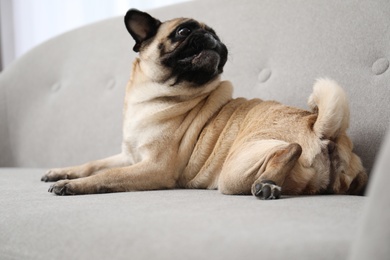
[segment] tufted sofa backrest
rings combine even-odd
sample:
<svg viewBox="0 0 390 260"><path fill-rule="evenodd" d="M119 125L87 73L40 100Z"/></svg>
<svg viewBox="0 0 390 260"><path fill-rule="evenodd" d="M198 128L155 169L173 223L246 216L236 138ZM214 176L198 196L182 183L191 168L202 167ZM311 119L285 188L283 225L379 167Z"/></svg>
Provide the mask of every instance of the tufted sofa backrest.
<svg viewBox="0 0 390 260"><path fill-rule="evenodd" d="M255 97L278 100L290 105L307 108L306 102L315 80L320 77L329 77L340 83L349 95L351 107L351 123L349 132L355 144L355 150L362 157L364 165L370 170L390 120L390 72L389 68L390 52L390 5L388 0L363 1L355 0L286 1L280 0L215 0L191 2L152 11L152 15L162 20L178 17L192 17L205 22L214 28L229 50L229 60L225 68L224 78L232 81L235 87L235 96ZM133 41L124 27L122 16L84 27L57 37L34 49L7 68L0 76L0 166L39 167L57 167L81 163L120 152L122 107L126 82L130 75L130 65L136 54L132 52Z"/></svg>

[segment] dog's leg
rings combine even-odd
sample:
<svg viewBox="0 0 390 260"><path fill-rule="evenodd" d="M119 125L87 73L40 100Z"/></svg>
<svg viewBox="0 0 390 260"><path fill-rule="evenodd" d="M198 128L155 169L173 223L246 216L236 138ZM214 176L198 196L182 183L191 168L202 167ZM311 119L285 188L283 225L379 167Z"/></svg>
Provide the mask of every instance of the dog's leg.
<svg viewBox="0 0 390 260"><path fill-rule="evenodd" d="M220 176L219 183L219 190L225 194L252 194L261 199L276 199L280 197L282 186L286 177L295 165L302 151L301 146L295 143L291 144L282 141L274 140L263 140L244 144L235 149L227 159Z"/></svg>
<svg viewBox="0 0 390 260"><path fill-rule="evenodd" d="M346 134L341 134L338 138L336 143L335 148L329 151L329 157L331 162L333 175L333 179L330 183L328 190L331 193L342 194L363 195L365 186L367 182L368 177L360 159L357 155L353 153L353 146L351 141Z"/></svg>
<svg viewBox="0 0 390 260"><path fill-rule="evenodd" d="M40 180L47 182L51 181L55 181L65 179L74 179L86 177L97 173L102 170L117 167L122 167L130 165L128 157L123 154L120 154L103 159L94 161L78 166L69 167L52 169L46 172L46 174Z"/></svg>
<svg viewBox="0 0 390 260"><path fill-rule="evenodd" d="M273 154L271 158L268 162L266 166L265 170L257 180L253 183L251 191L253 195L261 199L278 199L281 194L281 188L287 176L292 170L296 163L302 152L302 149L300 145L296 143L292 143L285 148L279 150Z"/></svg>
<svg viewBox="0 0 390 260"><path fill-rule="evenodd" d="M132 191L151 190L174 188L176 184L176 179L173 175L173 171L161 171L160 167L150 162L142 162L131 166L120 168L109 169L98 174L83 178L71 180L61 180L55 183L49 188L49 192L52 192L58 195L74 195L99 193L118 192Z"/></svg>

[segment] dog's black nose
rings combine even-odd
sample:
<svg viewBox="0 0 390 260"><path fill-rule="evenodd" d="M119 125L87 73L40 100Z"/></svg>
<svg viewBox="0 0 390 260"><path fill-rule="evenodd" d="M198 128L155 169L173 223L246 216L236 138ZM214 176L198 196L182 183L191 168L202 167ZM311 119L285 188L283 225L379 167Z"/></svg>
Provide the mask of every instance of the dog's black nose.
<svg viewBox="0 0 390 260"><path fill-rule="evenodd" d="M205 41L205 48L209 49L213 49L217 47L218 43L216 39L210 34L209 33L205 33L204 35Z"/></svg>
<svg viewBox="0 0 390 260"><path fill-rule="evenodd" d="M211 34L207 33L199 33L195 35L194 35L192 40L193 44L192 45L195 49L199 50L210 49L214 49L218 46L218 42L217 41Z"/></svg>

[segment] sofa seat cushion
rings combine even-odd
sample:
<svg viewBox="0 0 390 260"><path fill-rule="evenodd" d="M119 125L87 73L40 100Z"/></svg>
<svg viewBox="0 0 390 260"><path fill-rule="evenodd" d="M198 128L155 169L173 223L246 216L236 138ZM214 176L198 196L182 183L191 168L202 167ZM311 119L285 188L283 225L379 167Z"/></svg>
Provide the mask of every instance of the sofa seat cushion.
<svg viewBox="0 0 390 260"><path fill-rule="evenodd" d="M0 259L199 259L243 259L247 258L272 259L345 259L348 255L356 230L360 213L367 198L356 196L313 196L287 197L274 201L262 201L250 196L231 196L223 195L214 190L171 190L119 193L77 196L55 196L47 192L50 184L38 181L45 170L37 169L24 169L2 168L0 172Z"/></svg>

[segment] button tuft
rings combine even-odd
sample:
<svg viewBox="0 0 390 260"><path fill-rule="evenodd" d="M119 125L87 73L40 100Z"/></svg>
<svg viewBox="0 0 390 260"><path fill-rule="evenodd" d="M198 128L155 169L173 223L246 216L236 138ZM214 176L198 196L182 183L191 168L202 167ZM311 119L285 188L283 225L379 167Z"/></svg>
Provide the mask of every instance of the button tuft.
<svg viewBox="0 0 390 260"><path fill-rule="evenodd" d="M266 68L262 70L259 74L258 78L259 82L263 83L265 82L271 77L272 73L270 69Z"/></svg>
<svg viewBox="0 0 390 260"><path fill-rule="evenodd" d="M372 72L376 75L380 75L384 73L389 67L390 64L388 59L384 58L380 58L373 63L372 68Z"/></svg>
<svg viewBox="0 0 390 260"><path fill-rule="evenodd" d="M115 79L112 79L108 81L107 85L107 89L111 90L115 88L116 83Z"/></svg>
<svg viewBox="0 0 390 260"><path fill-rule="evenodd" d="M56 92L60 90L61 86L61 84L60 83L56 83L52 85L51 90L54 92Z"/></svg>

